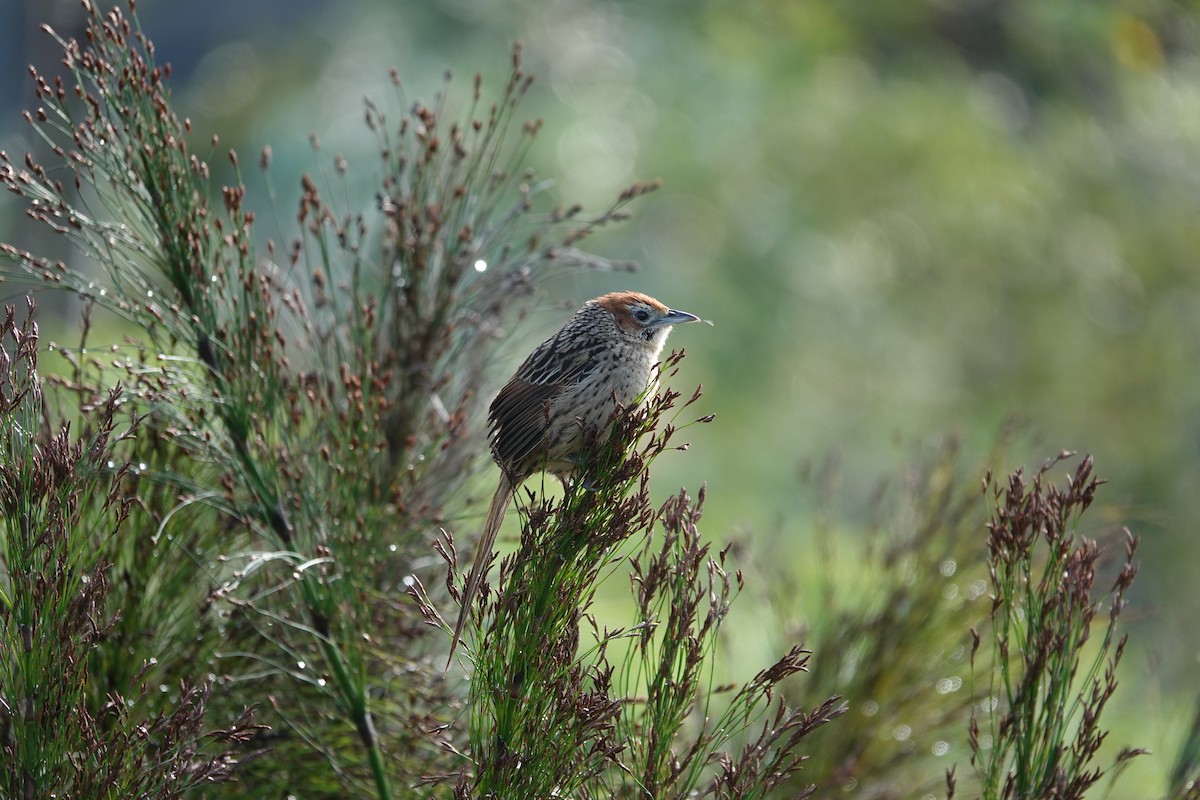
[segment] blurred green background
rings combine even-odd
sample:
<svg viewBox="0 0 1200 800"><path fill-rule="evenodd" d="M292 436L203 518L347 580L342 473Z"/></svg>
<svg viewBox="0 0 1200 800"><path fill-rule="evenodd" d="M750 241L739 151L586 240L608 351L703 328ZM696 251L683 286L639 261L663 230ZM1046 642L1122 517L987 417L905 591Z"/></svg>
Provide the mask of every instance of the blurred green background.
<svg viewBox="0 0 1200 800"><path fill-rule="evenodd" d="M462 101L476 70L498 91L514 39L524 41L527 67L539 77L525 111L547 121L531 160L540 175L556 177L555 198L598 211L633 178L663 178L665 188L635 206L635 219L590 241L593 251L642 263L639 274L557 274L552 291L570 307L605 290L634 287L715 322L677 331L670 343L688 348L679 388L705 384L702 412L716 412L717 424L692 429L692 452L660 461L662 486L709 484L706 524L712 538L769 531L795 549L770 558L811 558L812 495L801 489L800 465L840 452L844 512L852 519L877 480L897 473L913 447L955 432L981 457L1009 415L1025 418L1041 444L1027 453L1037 461L1064 448L1095 453L1098 472L1110 480L1087 532L1124 521L1143 541L1114 739L1158 754L1136 762L1123 791L1146 797L1161 785L1200 684L1200 391L1200 3L1156 0L989 0L684 2L281 0L140 0L143 26L175 73L177 111L192 120L199 142L216 132L250 164L264 145L272 146L279 211L271 212L256 171L246 170L252 204L265 211L259 233L287 239L299 174L348 158L354 204L371 205L374 154L363 124L362 99L393 100L386 69L398 67L406 101L431 98L449 66ZM38 23L77 36L74 0L0 0L0 147L19 152L30 146L18 112L33 101L25 63L51 71L55 48ZM36 249L5 198L0 206L0 237ZM538 314L525 330L530 340L546 336L562 321L562 308ZM309 132L324 146L314 158Z"/></svg>

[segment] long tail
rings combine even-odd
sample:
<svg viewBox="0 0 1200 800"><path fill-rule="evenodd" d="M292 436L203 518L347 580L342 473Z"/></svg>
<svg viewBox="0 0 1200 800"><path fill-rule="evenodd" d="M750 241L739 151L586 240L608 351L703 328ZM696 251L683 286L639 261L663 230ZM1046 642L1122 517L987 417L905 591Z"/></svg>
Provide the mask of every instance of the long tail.
<svg viewBox="0 0 1200 800"><path fill-rule="evenodd" d="M502 470L500 481L491 501L482 532L475 551L462 598L458 618L454 628L452 643L446 669L452 663L453 655L460 640L480 584L485 576L497 535L513 494L513 488L507 475Z"/></svg>

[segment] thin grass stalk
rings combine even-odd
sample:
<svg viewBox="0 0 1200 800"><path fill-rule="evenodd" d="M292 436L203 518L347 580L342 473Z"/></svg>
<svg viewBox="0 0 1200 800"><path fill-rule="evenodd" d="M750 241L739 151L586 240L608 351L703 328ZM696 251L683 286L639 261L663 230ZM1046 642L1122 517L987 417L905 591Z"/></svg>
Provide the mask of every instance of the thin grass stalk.
<svg viewBox="0 0 1200 800"><path fill-rule="evenodd" d="M1170 774L1167 798L1171 800L1197 800L1200 796L1200 699L1198 699L1194 716L1177 754Z"/></svg>

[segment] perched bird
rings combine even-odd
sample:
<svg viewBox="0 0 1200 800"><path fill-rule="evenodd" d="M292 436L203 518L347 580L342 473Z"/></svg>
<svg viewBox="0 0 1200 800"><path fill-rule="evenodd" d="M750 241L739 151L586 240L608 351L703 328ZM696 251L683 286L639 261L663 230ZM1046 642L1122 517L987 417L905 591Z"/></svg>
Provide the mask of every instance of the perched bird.
<svg viewBox="0 0 1200 800"><path fill-rule="evenodd" d="M516 487L533 474L545 471L565 480L579 469L577 458L584 442L585 430L598 430L609 421L617 403L627 407L646 391L672 325L698 321L697 315L671 309L649 296L634 292L615 292L587 301L555 335L536 347L492 402L489 412L491 453L501 472L469 572L452 641L451 660L460 638L505 514Z"/></svg>

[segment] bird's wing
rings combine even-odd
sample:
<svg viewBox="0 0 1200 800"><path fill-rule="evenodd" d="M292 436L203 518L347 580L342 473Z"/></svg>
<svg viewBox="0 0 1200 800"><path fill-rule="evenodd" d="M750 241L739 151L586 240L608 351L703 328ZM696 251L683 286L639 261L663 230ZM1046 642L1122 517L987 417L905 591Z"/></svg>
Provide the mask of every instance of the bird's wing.
<svg viewBox="0 0 1200 800"><path fill-rule="evenodd" d="M516 469L542 442L546 432L548 406L563 390L584 380L597 365L596 353L591 349L578 349L568 352L556 346L558 342L556 337L547 341L529 356L511 380L500 391L489 409L490 433L492 449L497 461L508 469Z"/></svg>

